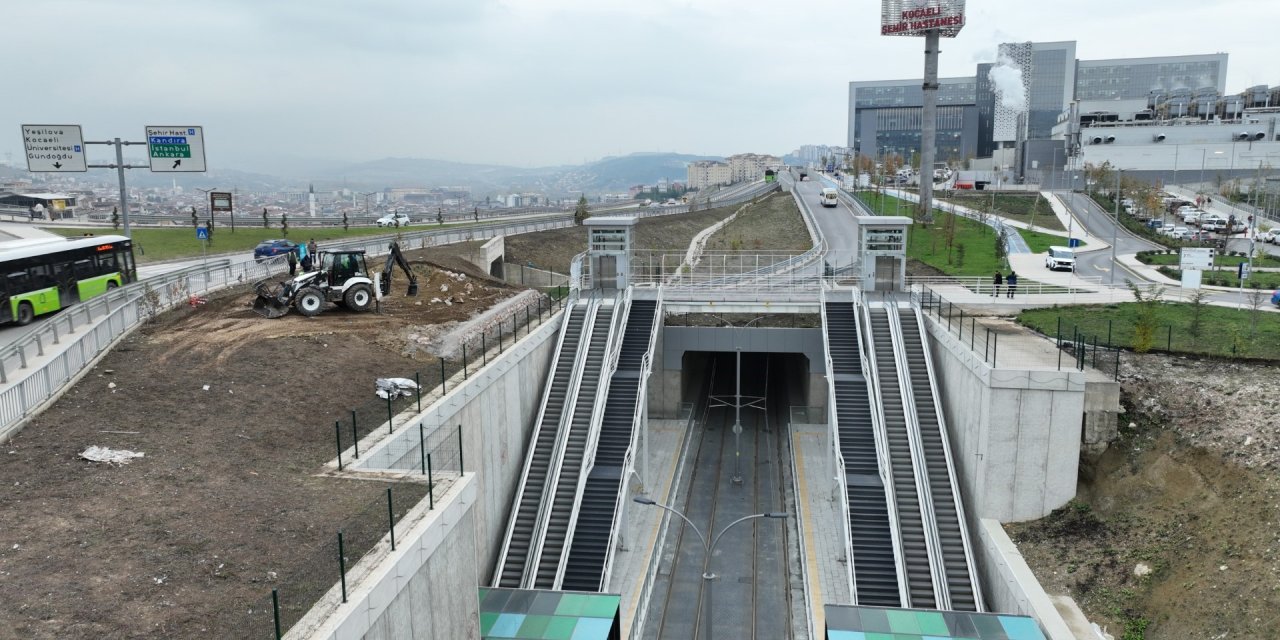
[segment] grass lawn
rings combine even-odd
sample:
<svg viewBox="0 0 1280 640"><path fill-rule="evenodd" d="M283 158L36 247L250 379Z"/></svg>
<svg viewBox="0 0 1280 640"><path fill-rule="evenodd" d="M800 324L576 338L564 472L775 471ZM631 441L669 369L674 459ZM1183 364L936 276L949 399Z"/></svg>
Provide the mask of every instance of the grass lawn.
<svg viewBox="0 0 1280 640"><path fill-rule="evenodd" d="M202 254L201 242L195 238L195 230L189 227L157 228L136 228L132 229L136 260L141 264L179 258L197 257ZM277 227L269 228L239 226L233 234L228 226L220 226L215 229L214 240L207 249L210 254L244 251L249 253L262 240L284 238L283 232ZM348 230L337 228L315 228L299 227L290 229L289 239L298 242L306 242L312 238L319 242L331 240L367 236L394 235L395 229L371 227L352 228ZM100 235L121 235L123 231L111 229L50 227L45 230L65 236ZM472 223L456 223L443 225L418 225L400 229L405 232L431 230L461 226L465 226Z"/></svg>
<svg viewBox="0 0 1280 640"><path fill-rule="evenodd" d="M1165 253L1155 254L1148 252L1139 252L1136 257L1139 261L1149 265L1161 266L1176 265L1180 264L1180 257L1178 253L1169 254ZM1214 261L1215 266L1235 268L1239 263L1248 262L1248 258L1244 256L1216 255ZM1269 268L1280 267L1280 258L1267 254L1263 254L1253 260L1253 267L1265 267Z"/></svg>
<svg viewBox="0 0 1280 640"><path fill-rule="evenodd" d="M1193 354L1280 359L1280 314L1205 305L1201 307L1201 327L1197 336L1192 333L1191 326L1196 306L1189 303L1161 303L1156 306L1153 350ZM1109 330L1112 344L1132 349L1139 307L1135 302L1108 305L1077 305L1024 311L1017 319L1021 323L1049 336L1057 336L1060 317L1063 337L1074 336L1077 328L1092 343L1095 337L1102 344L1106 343ZM1264 299L1263 306L1270 306Z"/></svg>
<svg viewBox="0 0 1280 640"><path fill-rule="evenodd" d="M1056 231L1066 231L1061 222L1053 212L1049 202L1039 194L998 194L994 193L989 194L969 193L965 194L953 193L945 200L974 210L990 211L996 215L1020 222Z"/></svg>
<svg viewBox="0 0 1280 640"><path fill-rule="evenodd" d="M1218 271L1208 271L1202 272L1202 284L1213 286L1239 287L1240 283L1235 269L1226 269ZM1246 290L1255 286L1266 291L1269 300L1270 292L1280 287L1280 273L1274 272L1253 272L1245 282ZM1182 272L1176 268L1166 266L1158 268L1161 273L1176 280L1181 280Z"/></svg>
<svg viewBox="0 0 1280 640"><path fill-rule="evenodd" d="M929 265L949 275L960 276L987 276L998 270L1007 270L1007 265L996 263L996 233L992 228L968 218L956 216L954 241L948 250L946 239L946 230L951 214L935 208L935 222L927 228L914 224L908 232L908 257ZM1024 230L1018 230L1033 251L1038 253L1047 251L1049 246L1061 246L1066 244L1066 238ZM872 207L877 199L876 193L861 192L856 195ZM895 210L895 198L886 197L885 214ZM910 215L909 202L903 200L900 206L905 215ZM963 245L963 258L960 250Z"/></svg>

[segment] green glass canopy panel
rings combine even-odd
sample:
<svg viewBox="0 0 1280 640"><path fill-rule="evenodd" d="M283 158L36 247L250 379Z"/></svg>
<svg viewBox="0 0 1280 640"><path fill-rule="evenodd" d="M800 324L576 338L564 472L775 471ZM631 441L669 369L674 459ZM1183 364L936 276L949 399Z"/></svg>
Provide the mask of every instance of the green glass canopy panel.
<svg viewBox="0 0 1280 640"><path fill-rule="evenodd" d="M1015 615L834 605L825 605L826 640L1045 640L1045 636L1033 618Z"/></svg>
<svg viewBox="0 0 1280 640"><path fill-rule="evenodd" d="M486 640L620 640L621 636L619 619L620 595L497 588L479 588L481 637Z"/></svg>

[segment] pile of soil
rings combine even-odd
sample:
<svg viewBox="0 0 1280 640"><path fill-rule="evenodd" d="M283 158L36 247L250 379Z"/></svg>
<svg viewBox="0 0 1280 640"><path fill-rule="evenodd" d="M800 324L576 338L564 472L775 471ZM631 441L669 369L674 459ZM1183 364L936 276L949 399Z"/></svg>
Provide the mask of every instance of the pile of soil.
<svg viewBox="0 0 1280 640"><path fill-rule="evenodd" d="M393 486L399 515L426 493L422 483L354 480L327 476L322 465L335 455L333 421L346 418L352 408L374 401L374 380L422 368L425 354L404 355L404 333L464 320L517 291L483 277L438 268L411 254L423 292L416 298L403 297L403 275L399 273L381 314L331 309L311 319L293 312L275 321L260 318L249 309L253 296L246 286L163 315L126 338L64 396L0 448L0 603L0 638L270 637L270 589L279 586L283 601L301 608L310 605L291 576L313 576L312 586L325 590L337 580L336 562L328 551L338 530L348 530L347 555L354 561L373 538L353 542L358 519L372 513L385 524L385 488ZM79 453L94 445L146 454L121 466L83 461ZM251 607L266 624L245 628L245 616Z"/></svg>
<svg viewBox="0 0 1280 640"><path fill-rule="evenodd" d="M1274 366L1156 355L1123 358L1121 380L1126 414L1121 416L1121 438L1097 459L1083 461L1078 500L1041 521L1005 526L1048 592L1071 594L1089 617L1119 638L1280 638L1280 473L1276 473L1280 447L1280 424L1274 392L1280 375Z"/></svg>

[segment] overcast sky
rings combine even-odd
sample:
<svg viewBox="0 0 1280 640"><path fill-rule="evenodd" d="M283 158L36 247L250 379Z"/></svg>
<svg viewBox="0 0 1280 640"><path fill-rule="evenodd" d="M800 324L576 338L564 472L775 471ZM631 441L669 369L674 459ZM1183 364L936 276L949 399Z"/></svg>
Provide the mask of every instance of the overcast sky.
<svg viewBox="0 0 1280 640"><path fill-rule="evenodd" d="M272 165L313 160L357 161L405 156L528 166L575 163L641 150L721 155L750 151L782 154L804 143L844 144L846 137L847 81L921 76L923 40L879 35L879 4L871 0L211 0L193 3L152 0L7 0L3 12L7 28L0 42L7 96L0 104L0 151L23 165L20 124L83 124L86 139L141 139L144 125L204 125L210 166L269 170ZM999 42L1077 40L1080 59L1228 52L1230 93L1255 84L1280 84L1274 25L1280 24L1280 3L1275 0L1173 0L1124 2L1085 0L1050 5L1022 0L969 0L967 26L957 39L942 43L941 71L944 76L972 75L977 61L992 61ZM90 150L90 162L105 161L105 147Z"/></svg>

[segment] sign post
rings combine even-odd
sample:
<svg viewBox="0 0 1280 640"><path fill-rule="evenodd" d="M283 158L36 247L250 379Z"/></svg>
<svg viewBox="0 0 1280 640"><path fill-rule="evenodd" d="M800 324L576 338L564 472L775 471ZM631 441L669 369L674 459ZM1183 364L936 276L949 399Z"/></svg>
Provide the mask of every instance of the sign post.
<svg viewBox="0 0 1280 640"><path fill-rule="evenodd" d="M882 36L923 36L925 40L925 60L923 86L919 198L917 219L924 224L931 223L933 218L933 173L936 154L936 134L939 42L941 37L955 38L965 23L965 0L882 0Z"/></svg>
<svg viewBox="0 0 1280 640"><path fill-rule="evenodd" d="M196 238L201 242L202 250L202 263L207 271L207 248L209 237L209 229L202 223L196 227Z"/></svg>
<svg viewBox="0 0 1280 640"><path fill-rule="evenodd" d="M1212 268L1216 252L1211 248L1197 248L1185 247L1181 249L1179 266L1182 276L1181 286L1185 289L1195 290L1200 288L1202 279L1202 271Z"/></svg>
<svg viewBox="0 0 1280 640"><path fill-rule="evenodd" d="M231 233L235 232L232 194L229 192L224 192L212 191L209 194L211 220L216 213L224 212L229 214L231 221Z"/></svg>

